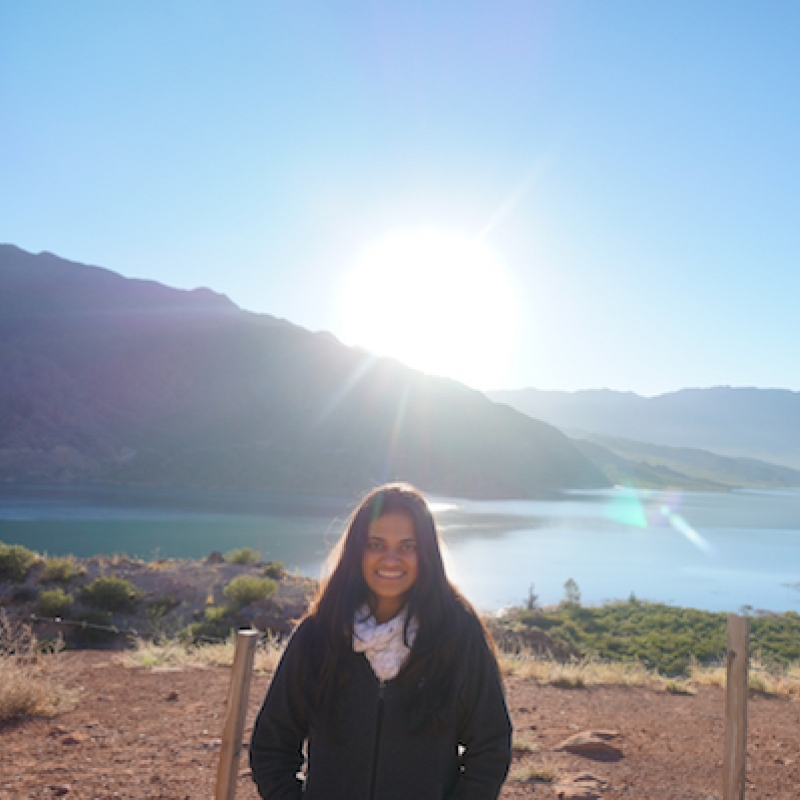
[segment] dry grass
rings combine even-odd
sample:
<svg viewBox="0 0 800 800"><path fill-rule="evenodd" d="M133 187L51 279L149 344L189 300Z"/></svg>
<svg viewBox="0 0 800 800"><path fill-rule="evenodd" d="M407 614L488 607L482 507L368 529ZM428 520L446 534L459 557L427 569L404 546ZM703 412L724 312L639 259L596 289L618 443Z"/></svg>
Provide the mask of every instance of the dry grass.
<svg viewBox="0 0 800 800"><path fill-rule="evenodd" d="M235 638L231 637L224 642L193 645L189 645L173 641L158 643L146 641L141 639L137 640L133 649L116 656L117 661L127 667L161 670L191 668L228 667L233 664L235 645ZM254 671L261 673L270 673L274 671L283 652L283 645L273 638L268 638L260 641L255 654Z"/></svg>
<svg viewBox="0 0 800 800"><path fill-rule="evenodd" d="M685 681L677 680L667 680L664 685L664 690L668 693L678 695L692 696L696 694L696 690Z"/></svg>
<svg viewBox="0 0 800 800"><path fill-rule="evenodd" d="M509 777L512 781L551 783L557 779L558 775L556 769L548 765L535 765L529 766L521 767L512 771Z"/></svg>
<svg viewBox="0 0 800 800"><path fill-rule="evenodd" d="M748 683L751 691L764 694L789 697L800 700L800 661L795 662L784 668L767 666L757 657L751 657ZM723 665L709 666L702 666L695 664L690 666L691 683L700 686L712 686L724 688L726 684L726 670Z"/></svg>
<svg viewBox="0 0 800 800"><path fill-rule="evenodd" d="M570 662L560 662L550 658L525 654L500 656L501 668L505 674L536 682L543 685L552 685L562 688L580 689L592 686L615 685L642 686L654 682L655 676L640 664L628 662L605 662L591 658Z"/></svg>
<svg viewBox="0 0 800 800"><path fill-rule="evenodd" d="M65 674L59 655L61 648L60 644L45 647L41 646L29 626L12 623L5 612L0 609L0 720L31 716L51 716L73 708L77 700L77 692L65 689L61 683Z"/></svg>
<svg viewBox="0 0 800 800"><path fill-rule="evenodd" d="M518 737L515 735L512 741L512 750L515 756L522 756L534 753L538 751L539 747L537 743L533 742L526 738L522 737Z"/></svg>
<svg viewBox="0 0 800 800"><path fill-rule="evenodd" d="M504 674L546 685L575 689L597 686L645 686L675 694L693 695L699 686L710 686L724 688L726 681L726 670L724 665L701 666L695 663L690 666L688 679L666 678L636 662L607 662L591 658L563 663L547 657L524 653L514 655L500 654L500 665ZM766 665L757 657L751 657L749 680L750 691L772 695L789 697L800 700L800 660L784 668Z"/></svg>

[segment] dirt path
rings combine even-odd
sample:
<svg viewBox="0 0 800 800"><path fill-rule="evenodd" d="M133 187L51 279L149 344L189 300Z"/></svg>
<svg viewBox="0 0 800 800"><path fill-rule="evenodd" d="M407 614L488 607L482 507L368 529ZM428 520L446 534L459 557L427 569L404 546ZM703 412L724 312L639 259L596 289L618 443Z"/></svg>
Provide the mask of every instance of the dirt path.
<svg viewBox="0 0 800 800"><path fill-rule="evenodd" d="M158 672L125 668L114 662L110 653L66 653L74 686L83 687L78 708L53 720L26 720L0 726L0 799L65 797L69 800L117 799L212 800L229 669ZM560 774L588 772L609 783L602 797L659 800L720 797L724 697L719 689L701 689L696 696L677 696L638 688L558 689L510 679L508 693L517 738L530 746L515 757L511 777L503 791L502 798L556 798L552 785L526 783L513 778L527 767L550 767ZM800 799L800 702L756 696L750 706L748 799L773 798ZM581 729L617 729L624 756L618 761L601 762L553 751L558 742ZM268 676L255 676L247 725L251 724L268 684ZM237 800L254 800L257 796L243 762Z"/></svg>

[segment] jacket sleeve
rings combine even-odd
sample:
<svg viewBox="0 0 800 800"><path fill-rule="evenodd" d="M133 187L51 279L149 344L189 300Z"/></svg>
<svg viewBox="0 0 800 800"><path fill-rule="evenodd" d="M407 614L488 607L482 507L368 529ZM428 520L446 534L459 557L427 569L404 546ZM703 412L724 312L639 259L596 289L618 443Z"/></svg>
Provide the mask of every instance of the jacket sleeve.
<svg viewBox="0 0 800 800"><path fill-rule="evenodd" d="M462 685L458 723L458 741L465 749L461 757L461 774L455 788L446 800L496 800L507 774L511 759L511 723L506 704L497 661L485 638L478 620L470 620L465 643L467 647L464 660L466 671Z"/></svg>
<svg viewBox="0 0 800 800"><path fill-rule="evenodd" d="M303 746L308 734L308 715L301 688L302 663L310 643L311 620L307 619L300 626L291 638L276 670L254 726L250 747L250 762L253 779L257 786L260 796L266 800L299 800L302 796L302 782L296 777L304 762Z"/></svg>

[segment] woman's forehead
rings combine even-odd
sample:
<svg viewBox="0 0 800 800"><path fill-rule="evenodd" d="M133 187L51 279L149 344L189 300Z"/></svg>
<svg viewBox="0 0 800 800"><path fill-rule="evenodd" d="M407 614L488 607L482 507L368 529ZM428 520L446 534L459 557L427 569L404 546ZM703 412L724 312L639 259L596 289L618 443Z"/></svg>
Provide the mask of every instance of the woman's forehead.
<svg viewBox="0 0 800 800"><path fill-rule="evenodd" d="M413 521L409 515L401 511L389 512L380 516L371 522L368 529L368 536L379 538L416 539Z"/></svg>

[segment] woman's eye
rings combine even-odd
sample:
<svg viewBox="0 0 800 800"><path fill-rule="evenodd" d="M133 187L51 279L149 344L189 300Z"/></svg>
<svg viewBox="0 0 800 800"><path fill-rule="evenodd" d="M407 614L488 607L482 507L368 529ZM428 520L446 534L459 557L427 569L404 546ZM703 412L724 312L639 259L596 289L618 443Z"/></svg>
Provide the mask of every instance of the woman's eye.
<svg viewBox="0 0 800 800"><path fill-rule="evenodd" d="M372 541L368 542L367 547L370 550L376 551L382 549L382 543L375 541Z"/></svg>
<svg viewBox="0 0 800 800"><path fill-rule="evenodd" d="M408 544L403 545L403 550L412 552L417 550L416 545L417 544L412 543L408 543Z"/></svg>

